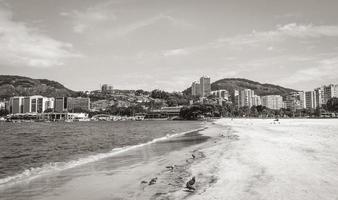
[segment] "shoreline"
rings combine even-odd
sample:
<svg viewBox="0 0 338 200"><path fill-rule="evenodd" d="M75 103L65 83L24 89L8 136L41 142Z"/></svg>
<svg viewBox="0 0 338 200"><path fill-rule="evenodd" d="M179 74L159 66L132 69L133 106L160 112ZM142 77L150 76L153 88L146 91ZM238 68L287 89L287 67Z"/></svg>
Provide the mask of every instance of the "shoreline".
<svg viewBox="0 0 338 200"><path fill-rule="evenodd" d="M191 200L218 199L244 199L255 200L260 199L329 200L338 198L338 191L336 190L338 171L337 165L338 161L338 135L334 134L338 127L336 121L309 119L289 119L281 120L281 123L273 123L273 120L255 119L234 119L224 118L215 121L206 123L204 129L198 132L201 136L210 138L206 141L178 149L172 149L169 153L153 155L151 154L158 151L179 139L179 137L173 137L167 140L154 142L155 145L146 145L138 149L134 149L119 156L124 160L136 152L149 158L149 160L128 165L112 170L108 163L114 163L114 159L109 158L68 170L56 175L65 177L59 186L52 177L41 180L42 184L53 184L50 193L39 193L35 199L54 200L89 199L111 199L115 200L128 199L187 199ZM185 190L185 185L194 175L196 177L195 192ZM189 135L179 141L194 140ZM69 177L84 171L85 175L81 174L72 178ZM148 184L153 178L157 179L154 184ZM171 165L174 169L168 169Z"/></svg>
<svg viewBox="0 0 338 200"><path fill-rule="evenodd" d="M8 187L15 184L20 181L24 182L28 182L36 178L55 172L66 170L77 167L104 159L121 154L128 151L141 148L148 145L165 140L177 137L190 133L199 132L208 128L204 125L202 127L182 132L164 136L163 137L155 138L150 141L133 145L115 148L110 150L109 152L92 155L87 157L79 158L77 160L73 160L64 162L58 162L46 164L40 167L33 168L27 169L19 173L12 176L7 177L0 179L0 187Z"/></svg>

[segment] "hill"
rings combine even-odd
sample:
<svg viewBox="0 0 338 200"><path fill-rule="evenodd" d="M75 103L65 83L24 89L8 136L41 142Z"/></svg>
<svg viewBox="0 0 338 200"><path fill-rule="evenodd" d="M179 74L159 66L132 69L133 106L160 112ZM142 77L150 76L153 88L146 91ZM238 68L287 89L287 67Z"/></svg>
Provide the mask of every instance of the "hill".
<svg viewBox="0 0 338 200"><path fill-rule="evenodd" d="M69 96L74 96L78 93L67 88L58 82L45 79L34 79L26 77L20 76L0 75L0 99L7 98L14 96L21 96L40 95L48 97Z"/></svg>
<svg viewBox="0 0 338 200"><path fill-rule="evenodd" d="M211 84L211 89L214 90L224 89L230 92L232 94L234 90L251 89L255 91L255 94L262 96L269 95L278 95L285 96L291 92L295 91L297 91L289 88L285 88L277 85L269 84L264 83L264 84L246 79L240 78L226 78L217 81ZM182 92L186 94L191 94L191 88L189 88Z"/></svg>

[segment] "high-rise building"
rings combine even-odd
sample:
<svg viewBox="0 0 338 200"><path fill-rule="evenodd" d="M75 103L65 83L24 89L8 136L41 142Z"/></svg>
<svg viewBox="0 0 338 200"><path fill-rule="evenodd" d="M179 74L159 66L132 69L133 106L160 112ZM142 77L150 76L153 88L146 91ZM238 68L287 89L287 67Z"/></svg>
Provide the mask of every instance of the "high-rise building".
<svg viewBox="0 0 338 200"><path fill-rule="evenodd" d="M253 95L252 100L252 106L257 106L262 105L261 98L261 97L257 95Z"/></svg>
<svg viewBox="0 0 338 200"><path fill-rule="evenodd" d="M334 97L337 97L338 99L338 85L337 83L334 87Z"/></svg>
<svg viewBox="0 0 338 200"><path fill-rule="evenodd" d="M195 81L195 82L192 83L191 90L193 96L201 96L201 89L200 84Z"/></svg>
<svg viewBox="0 0 338 200"><path fill-rule="evenodd" d="M24 106L23 102L24 98L23 96L14 96L16 97L11 97L9 103L9 112L12 114L23 113L23 104Z"/></svg>
<svg viewBox="0 0 338 200"><path fill-rule="evenodd" d="M286 96L286 99L285 104L286 104L286 108L290 109L294 111L297 110L306 108L305 107L305 94L302 92L291 92L290 94Z"/></svg>
<svg viewBox="0 0 338 200"><path fill-rule="evenodd" d="M101 91L104 93L112 93L113 91L113 86L112 85L104 84L101 86Z"/></svg>
<svg viewBox="0 0 338 200"><path fill-rule="evenodd" d="M316 104L316 108L321 108L323 106L324 102L324 89L322 88L318 88L314 90L315 92Z"/></svg>
<svg viewBox="0 0 338 200"><path fill-rule="evenodd" d="M202 97L206 97L210 95L211 93L211 88L210 77L208 77L204 76L200 78L200 82L201 94Z"/></svg>
<svg viewBox="0 0 338 200"><path fill-rule="evenodd" d="M252 102L254 95L254 91L250 89L244 89L239 92L239 107L251 107L253 106L253 102Z"/></svg>
<svg viewBox="0 0 338 200"><path fill-rule="evenodd" d="M334 97L335 97L335 86L332 84L331 84L327 86L323 86L324 94L324 104L326 104L328 100Z"/></svg>
<svg viewBox="0 0 338 200"><path fill-rule="evenodd" d="M315 109L317 107L316 96L316 92L314 91L307 91L306 93L305 91L306 103L306 108L309 109Z"/></svg>
<svg viewBox="0 0 338 200"><path fill-rule="evenodd" d="M305 109L306 107L306 101L305 92L304 91L300 91L299 93L298 91L298 96L300 103L300 109Z"/></svg>
<svg viewBox="0 0 338 200"><path fill-rule="evenodd" d="M232 103L238 107L239 107L240 103L239 102L240 98L239 100L239 90L233 90L233 93L231 95L231 99Z"/></svg>
<svg viewBox="0 0 338 200"><path fill-rule="evenodd" d="M284 106L283 97L279 95L266 95L268 96L263 96L262 99L262 105L266 107L274 110L278 110L282 108L284 108Z"/></svg>

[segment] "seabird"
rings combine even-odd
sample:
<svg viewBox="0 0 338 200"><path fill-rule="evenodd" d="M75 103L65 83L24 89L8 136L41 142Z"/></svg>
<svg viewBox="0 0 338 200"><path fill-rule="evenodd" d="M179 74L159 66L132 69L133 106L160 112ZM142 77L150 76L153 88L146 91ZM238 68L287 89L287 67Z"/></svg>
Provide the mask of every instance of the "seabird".
<svg viewBox="0 0 338 200"><path fill-rule="evenodd" d="M190 190L194 190L196 189L192 186L195 184L195 177L194 177L186 183L186 188Z"/></svg>
<svg viewBox="0 0 338 200"><path fill-rule="evenodd" d="M153 178L150 180L149 185L152 185L156 183L157 179L157 177Z"/></svg>
<svg viewBox="0 0 338 200"><path fill-rule="evenodd" d="M166 168L172 171L174 170L175 165L169 165L171 166L166 166Z"/></svg>

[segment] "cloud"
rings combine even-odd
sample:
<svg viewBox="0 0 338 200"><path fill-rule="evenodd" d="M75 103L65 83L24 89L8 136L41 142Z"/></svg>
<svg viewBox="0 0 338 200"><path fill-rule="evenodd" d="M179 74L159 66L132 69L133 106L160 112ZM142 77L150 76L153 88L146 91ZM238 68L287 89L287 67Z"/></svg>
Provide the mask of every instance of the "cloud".
<svg viewBox="0 0 338 200"><path fill-rule="evenodd" d="M337 78L338 70L338 57L332 57L334 58L329 58L323 59L317 62L317 65L313 67L309 67L301 69L295 72L290 76L279 81L282 83L289 84L295 84L304 82L308 82L321 80L325 81L325 82L329 80L336 79Z"/></svg>
<svg viewBox="0 0 338 200"><path fill-rule="evenodd" d="M113 21L117 19L114 13L110 11L106 11L106 10L100 7L91 7L83 11L74 10L71 12L61 12L60 15L66 17L68 17L72 19L73 27L73 31L77 33L83 33L90 28L95 27L97 24L105 22L111 20Z"/></svg>
<svg viewBox="0 0 338 200"><path fill-rule="evenodd" d="M338 26L330 25L321 25L317 26L310 24L306 25L293 23L290 23L285 25L276 25L275 30L265 31L253 31L249 34L245 34L232 37L227 37L218 39L218 43L224 43L236 46L241 45L254 45L265 44L271 42L280 42L285 40L289 38L298 38L307 39L325 37L338 37Z"/></svg>
<svg viewBox="0 0 338 200"><path fill-rule="evenodd" d="M168 50L164 51L162 55L166 57L170 56L174 56L187 55L189 54L189 51L186 49L174 49L172 50Z"/></svg>
<svg viewBox="0 0 338 200"><path fill-rule="evenodd" d="M155 16L148 18L143 19L126 25L115 28L117 29L112 29L111 32L110 36L113 37L119 37L127 35L145 27L164 21L168 22L172 25L176 27L185 28L189 28L193 26L183 20L180 20L168 15L162 14L160 14Z"/></svg>
<svg viewBox="0 0 338 200"><path fill-rule="evenodd" d="M71 44L56 40L52 38L47 35L43 34L36 29L30 28L25 24L20 22L16 22L12 20L12 14L10 11L0 8L0 62L3 64L23 66L40 67L44 67L59 66L64 64L64 59L72 57L79 56L72 52L72 46Z"/></svg>

